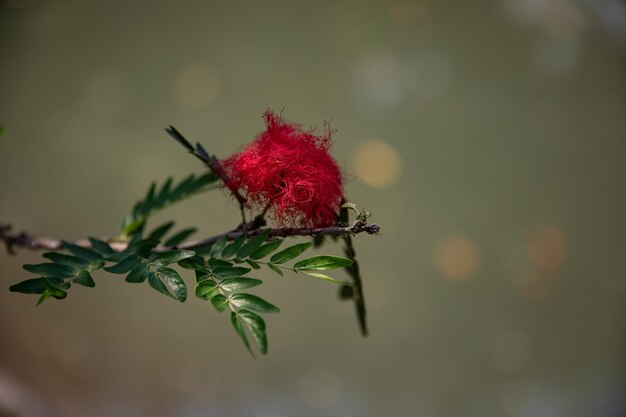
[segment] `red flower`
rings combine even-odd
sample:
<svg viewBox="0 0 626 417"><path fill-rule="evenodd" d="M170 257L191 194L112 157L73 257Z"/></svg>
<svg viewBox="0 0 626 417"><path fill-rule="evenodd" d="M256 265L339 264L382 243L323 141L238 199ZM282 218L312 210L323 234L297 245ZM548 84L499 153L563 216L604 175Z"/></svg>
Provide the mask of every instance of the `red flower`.
<svg viewBox="0 0 626 417"><path fill-rule="evenodd" d="M254 141L239 153L223 161L228 180L227 186L244 194L250 209L264 210L268 206L272 215L278 224L292 226L301 225L310 227L332 225L339 210L343 195L343 180L340 168L329 152L331 144L331 132L329 128L322 136L317 136L311 131L303 131L300 125L283 122L277 115L268 110L265 114L266 130L258 135Z"/></svg>

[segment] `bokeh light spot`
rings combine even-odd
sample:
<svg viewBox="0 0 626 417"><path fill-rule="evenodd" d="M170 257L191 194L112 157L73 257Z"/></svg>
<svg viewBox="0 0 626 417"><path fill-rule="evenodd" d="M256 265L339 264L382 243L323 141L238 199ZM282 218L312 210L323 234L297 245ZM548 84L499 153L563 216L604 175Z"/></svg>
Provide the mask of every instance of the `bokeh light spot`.
<svg viewBox="0 0 626 417"><path fill-rule="evenodd" d="M402 44L411 45L422 43L429 39L432 33L433 25L433 21L431 13L431 0L388 0L387 4L390 22L391 32L397 42Z"/></svg>
<svg viewBox="0 0 626 417"><path fill-rule="evenodd" d="M528 235L527 243L528 253L531 261L535 266L544 271L549 272L555 271L560 267L567 255L567 239L562 231L556 225L546 225L535 229Z"/></svg>
<svg viewBox="0 0 626 417"><path fill-rule="evenodd" d="M184 68L177 76L175 83L175 89L177 97L182 103L191 108L197 109L206 107L210 104L215 101L219 93L220 85L220 79L216 70L211 66L203 64L195 64Z"/></svg>
<svg viewBox="0 0 626 417"><path fill-rule="evenodd" d="M321 368L317 369L312 369L305 373L300 379L298 386L298 393L303 402L311 407L320 409L329 407L336 403L339 397L341 390L341 385L335 373L326 369Z"/></svg>
<svg viewBox="0 0 626 417"><path fill-rule="evenodd" d="M353 164L357 177L366 184L372 187L382 188L391 186L395 184L401 176L402 166L402 161L398 152L390 145L384 142L375 140L361 142L353 152Z"/></svg>
<svg viewBox="0 0 626 417"><path fill-rule="evenodd" d="M460 282L469 280L474 276L480 265L480 251L476 242L467 236L461 233L457 233L442 238L436 246L433 255L433 261L438 271L441 275L454 281Z"/></svg>

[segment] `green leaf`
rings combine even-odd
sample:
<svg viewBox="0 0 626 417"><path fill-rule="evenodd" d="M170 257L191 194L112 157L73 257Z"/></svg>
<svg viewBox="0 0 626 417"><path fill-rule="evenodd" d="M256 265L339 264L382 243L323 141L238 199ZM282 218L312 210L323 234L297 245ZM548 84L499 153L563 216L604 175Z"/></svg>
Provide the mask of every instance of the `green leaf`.
<svg viewBox="0 0 626 417"><path fill-rule="evenodd" d="M352 265L352 261L350 259L327 255L319 255L299 261L293 267L298 271L319 271L336 269Z"/></svg>
<svg viewBox="0 0 626 417"><path fill-rule="evenodd" d="M92 245L93 249L103 255L109 255L114 253L114 251L108 243L104 241L91 237L90 236L89 240Z"/></svg>
<svg viewBox="0 0 626 417"><path fill-rule="evenodd" d="M175 299L181 302L185 301L187 297L187 289L185 283L179 273L175 270L171 268L167 267L160 267L156 272L157 278L163 282Z"/></svg>
<svg viewBox="0 0 626 417"><path fill-rule="evenodd" d="M208 265L210 268L229 267L233 265L233 263L229 261L227 261L220 259L219 259L212 258L207 261Z"/></svg>
<svg viewBox="0 0 626 417"><path fill-rule="evenodd" d="M225 299L227 298L220 294L211 298L211 302L218 312L222 312L227 308L228 304L228 299Z"/></svg>
<svg viewBox="0 0 626 417"><path fill-rule="evenodd" d="M350 283L345 282L337 280L327 275L318 272L306 271L302 270L301 272L310 276L311 276L325 280L338 284L343 285L350 285Z"/></svg>
<svg viewBox="0 0 626 417"><path fill-rule="evenodd" d="M187 228L177 233L173 236L168 239L165 243L165 246L172 247L174 247L182 243L186 240L193 234L198 230L195 228Z"/></svg>
<svg viewBox="0 0 626 417"><path fill-rule="evenodd" d="M264 320L257 314L249 310L243 309L238 310L238 314L245 323L251 327L261 330L265 330L266 326Z"/></svg>
<svg viewBox="0 0 626 417"><path fill-rule="evenodd" d="M210 160L210 157L208 153L200 143L196 143L195 154L201 159L206 162Z"/></svg>
<svg viewBox="0 0 626 417"><path fill-rule="evenodd" d="M211 279L205 279L200 281L196 284L195 293L198 297L207 299L211 298L219 293L219 288L215 282Z"/></svg>
<svg viewBox="0 0 626 417"><path fill-rule="evenodd" d="M170 125L169 127L165 129L167 133L183 146L190 152L194 152L194 149L192 145L183 137L181 133L177 131L174 127Z"/></svg>
<svg viewBox="0 0 626 417"><path fill-rule="evenodd" d="M23 265L23 269L33 273L38 274L49 277L69 278L74 276L76 273L76 269L70 266L51 263L43 263L35 265L29 264Z"/></svg>
<svg viewBox="0 0 626 417"><path fill-rule="evenodd" d="M247 259L246 262L251 268L257 270L261 268L259 264L258 263L253 261L249 259Z"/></svg>
<svg viewBox="0 0 626 417"><path fill-rule="evenodd" d="M229 245L225 247L225 248L222 252L222 257L227 258L231 257L232 256L241 248L244 243L246 236L245 234L242 234Z"/></svg>
<svg viewBox="0 0 626 417"><path fill-rule="evenodd" d="M123 274L127 273L137 266L140 262L140 258L135 255L130 255L118 263L109 267L104 267L105 271L115 274Z"/></svg>
<svg viewBox="0 0 626 417"><path fill-rule="evenodd" d="M55 252L43 253L43 257L48 259L55 263L72 267L78 269L86 268L90 265L90 261L77 257L71 255L67 255Z"/></svg>
<svg viewBox="0 0 626 417"><path fill-rule="evenodd" d="M246 274L252 270L250 268L240 267L221 267L213 269L213 274L221 278L236 277L242 276Z"/></svg>
<svg viewBox="0 0 626 417"><path fill-rule="evenodd" d="M283 240L276 240L265 244L261 246L255 250L251 253L250 252L249 258L254 260L261 259L267 256L276 250L282 244Z"/></svg>
<svg viewBox="0 0 626 417"><path fill-rule="evenodd" d="M103 260L99 260L95 261L92 261L88 267L87 270L90 271L94 271L100 269L105 265L105 261Z"/></svg>
<svg viewBox="0 0 626 417"><path fill-rule="evenodd" d="M54 285L50 280L44 279L44 284L47 289L43 292L36 305L40 305L44 301L49 298L52 297L56 299L63 299L67 297L67 292L60 288Z"/></svg>
<svg viewBox="0 0 626 417"><path fill-rule="evenodd" d="M196 254L197 255L187 258L183 259L178 262L178 265L185 269L196 270L200 269L207 268L207 265L203 257Z"/></svg>
<svg viewBox="0 0 626 417"><path fill-rule="evenodd" d="M170 194L170 201L174 201L179 200L185 197L190 191L193 185L195 179L195 175L190 175L178 184Z"/></svg>
<svg viewBox="0 0 626 417"><path fill-rule="evenodd" d="M138 255L143 256L149 253L153 249L158 246L159 242L158 240L147 238L148 239L138 240L129 245L130 246L126 249L130 252L134 253Z"/></svg>
<svg viewBox="0 0 626 417"><path fill-rule="evenodd" d="M211 301L215 296L219 295L219 289L216 288L216 289L210 292L209 292L202 296L199 296L199 299L200 298L207 301Z"/></svg>
<svg viewBox="0 0 626 417"><path fill-rule="evenodd" d="M267 339L265 322L260 316L253 312L245 309L240 309L237 313L239 320L243 322L253 336L261 353L266 354L268 349L268 344Z"/></svg>
<svg viewBox="0 0 626 417"><path fill-rule="evenodd" d="M267 266L271 269L276 273L281 276L283 276L283 273L281 269L274 264L268 261Z"/></svg>
<svg viewBox="0 0 626 417"><path fill-rule="evenodd" d="M230 303L238 308L243 308L263 313L276 313L280 311L279 308L268 302L260 297L252 294L242 293L235 293L230 295L229 299Z"/></svg>
<svg viewBox="0 0 626 417"><path fill-rule="evenodd" d="M147 216L152 209L154 204L154 197L156 189L156 183L152 182L145 197L143 201L139 206L139 212L143 217ZM137 214L136 217L140 217Z"/></svg>
<svg viewBox="0 0 626 417"><path fill-rule="evenodd" d="M153 239L159 241L165 236L174 225L174 221L170 221L160 226L154 230L149 234L147 238L149 239Z"/></svg>
<svg viewBox="0 0 626 417"><path fill-rule="evenodd" d="M122 228L124 235L129 236L135 235L142 231L142 230L145 225L146 221L143 217L139 218L135 218L134 215L128 215L124 220L122 224ZM140 206L136 206L137 208Z"/></svg>
<svg viewBox="0 0 626 417"><path fill-rule="evenodd" d="M160 207L164 206L168 199L169 193L173 181L173 177L169 177L163 185L160 190L156 198L155 199L155 204Z"/></svg>
<svg viewBox="0 0 626 417"><path fill-rule="evenodd" d="M237 252L236 257L242 259L246 257L263 244L268 238L272 231L271 229L266 229L258 235L252 238L245 243Z"/></svg>
<svg viewBox="0 0 626 417"><path fill-rule="evenodd" d="M208 255L212 258L218 257L224 249L229 240L228 235L223 235L218 241L214 243Z"/></svg>
<svg viewBox="0 0 626 417"><path fill-rule="evenodd" d="M187 250L171 250L168 251L152 254L150 258L150 262L157 266L165 265L169 265L177 262L186 258L190 258L195 256L195 252Z"/></svg>
<svg viewBox="0 0 626 417"><path fill-rule="evenodd" d="M10 292L17 292L27 294L42 294L46 290L45 279L43 278L32 278L20 282L9 287Z"/></svg>
<svg viewBox="0 0 626 417"><path fill-rule="evenodd" d="M208 256L212 246L212 244L205 244L203 245L194 247L194 252L195 250L196 254L204 256Z"/></svg>
<svg viewBox="0 0 626 417"><path fill-rule="evenodd" d="M282 264L288 261L297 257L311 247L312 243L310 241L305 243L297 244L287 248L279 252L271 257L270 260L273 264Z"/></svg>
<svg viewBox="0 0 626 417"><path fill-rule="evenodd" d="M210 279L213 280L213 277L210 275L210 271L205 268L201 268L203 269L199 269L195 270L196 281L199 282L206 279Z"/></svg>
<svg viewBox="0 0 626 417"><path fill-rule="evenodd" d="M208 172L197 179L195 186L200 190L206 189L208 185L212 184L216 182L220 179L219 175L213 172Z"/></svg>
<svg viewBox="0 0 626 417"><path fill-rule="evenodd" d="M248 288L251 288L262 284L262 280L251 278L235 277L233 278L226 278L221 281L218 285L223 289L230 292Z"/></svg>
<svg viewBox="0 0 626 417"><path fill-rule="evenodd" d="M239 335L247 349L252 354L247 336L243 327L236 312L232 311L234 312L231 312L231 322L238 335Z"/></svg>
<svg viewBox="0 0 626 417"><path fill-rule="evenodd" d="M50 292L46 289L38 300L36 304L36 306L38 306L43 303L46 299L50 298L51 296Z"/></svg>
<svg viewBox="0 0 626 417"><path fill-rule="evenodd" d="M126 277L124 281L131 283L141 283L145 281L148 276L149 269L147 265L143 263L139 263L134 267Z"/></svg>
<svg viewBox="0 0 626 417"><path fill-rule="evenodd" d="M95 287L95 283L88 271L84 270L82 270L78 272L76 276L72 281L77 284L82 285L86 287L92 288Z"/></svg>
<svg viewBox="0 0 626 417"><path fill-rule="evenodd" d="M124 251L119 252L115 252L111 254L106 256L106 258L105 258L107 262L114 262L116 263L121 261L125 259L129 256L132 255L132 251L127 247Z"/></svg>
<svg viewBox="0 0 626 417"><path fill-rule="evenodd" d="M155 272L149 272L148 279L149 284L156 290L167 296L171 297L181 302L185 301L187 296L187 290L184 282L176 270L166 267L161 267Z"/></svg>
<svg viewBox="0 0 626 417"><path fill-rule="evenodd" d="M45 279L45 284L51 296L57 299L62 299L66 298L67 294L67 292L57 286L55 282L48 279Z"/></svg>
<svg viewBox="0 0 626 417"><path fill-rule="evenodd" d="M92 261L102 259L102 256L97 252L91 249L82 247L71 243L70 242L62 241L63 246L72 254L80 258L86 259Z"/></svg>
<svg viewBox="0 0 626 417"><path fill-rule="evenodd" d="M187 177L172 189L173 178L169 177L157 193L156 183L151 184L147 194L143 200L138 202L133 208L130 215L125 218L122 224L123 233L127 236L134 236L141 233L145 225L147 218L154 212L199 192L205 191L209 189L208 185L217 181L219 178L215 173L208 173L198 178L193 175ZM153 232L153 237L162 238L165 234L164 230L159 228Z"/></svg>

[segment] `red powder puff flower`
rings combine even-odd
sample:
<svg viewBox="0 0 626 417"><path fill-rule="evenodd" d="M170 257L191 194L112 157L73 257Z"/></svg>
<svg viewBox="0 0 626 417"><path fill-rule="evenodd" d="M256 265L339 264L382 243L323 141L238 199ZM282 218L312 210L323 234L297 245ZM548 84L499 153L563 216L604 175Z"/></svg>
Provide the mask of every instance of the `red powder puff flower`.
<svg viewBox="0 0 626 417"><path fill-rule="evenodd" d="M268 110L265 114L266 130L258 135L254 141L239 153L223 161L228 180L227 186L233 190L238 190L245 195L249 208L260 210L267 208L279 225L318 227L328 226L333 224L340 207L343 195L342 174L338 165L329 152L331 144L331 132L329 128L321 137L310 131L303 131L300 125L283 122L277 115Z"/></svg>

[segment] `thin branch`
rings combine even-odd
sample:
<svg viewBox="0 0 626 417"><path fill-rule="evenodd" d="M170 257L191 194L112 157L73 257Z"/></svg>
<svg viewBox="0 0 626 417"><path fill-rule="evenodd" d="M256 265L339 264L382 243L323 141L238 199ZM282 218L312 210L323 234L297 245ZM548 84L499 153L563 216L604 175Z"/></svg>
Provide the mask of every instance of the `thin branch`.
<svg viewBox="0 0 626 417"><path fill-rule="evenodd" d="M271 237L285 237L330 235L341 236L356 235L360 233L379 234L382 228L377 224L369 224L358 220L347 226L337 225L328 227L312 228L278 228L272 229ZM61 240L45 237L36 237L23 232L12 232L12 225L0 223L0 242L4 243L9 254L15 254L15 248L21 248L35 250L61 250L63 246ZM250 237L261 233L262 229L252 221L251 227L246 231L239 228L226 233L199 240L191 241L180 244L175 247L159 246L153 250L158 251L164 251L174 249L186 249L191 250L210 245L218 241L222 236L227 236L229 240L233 240L245 233ZM117 252L123 251L128 245L124 242L117 242L104 239L109 241L109 245ZM82 247L91 248L91 243L87 240L82 239L72 243Z"/></svg>
<svg viewBox="0 0 626 417"><path fill-rule="evenodd" d="M200 143L196 143L195 149L188 140L176 129L172 126L170 126L164 130L183 146L192 154L205 163L211 170L213 172L220 177L220 178L240 205L240 209L242 212L242 217L246 201L245 197L236 189L231 188L229 185L229 179L220 160L216 156L208 154L208 152L204 149Z"/></svg>
<svg viewBox="0 0 626 417"><path fill-rule="evenodd" d="M4 243L8 253L12 255L16 253L15 249L20 248L34 250L47 250L52 251L64 248L61 240L45 237L38 237L32 236L24 232L12 232L12 226L8 224L0 223L0 242ZM116 251L121 252L127 247L127 243L123 242L109 242L109 245ZM90 242L84 238L73 243L79 246L89 248L92 246Z"/></svg>

